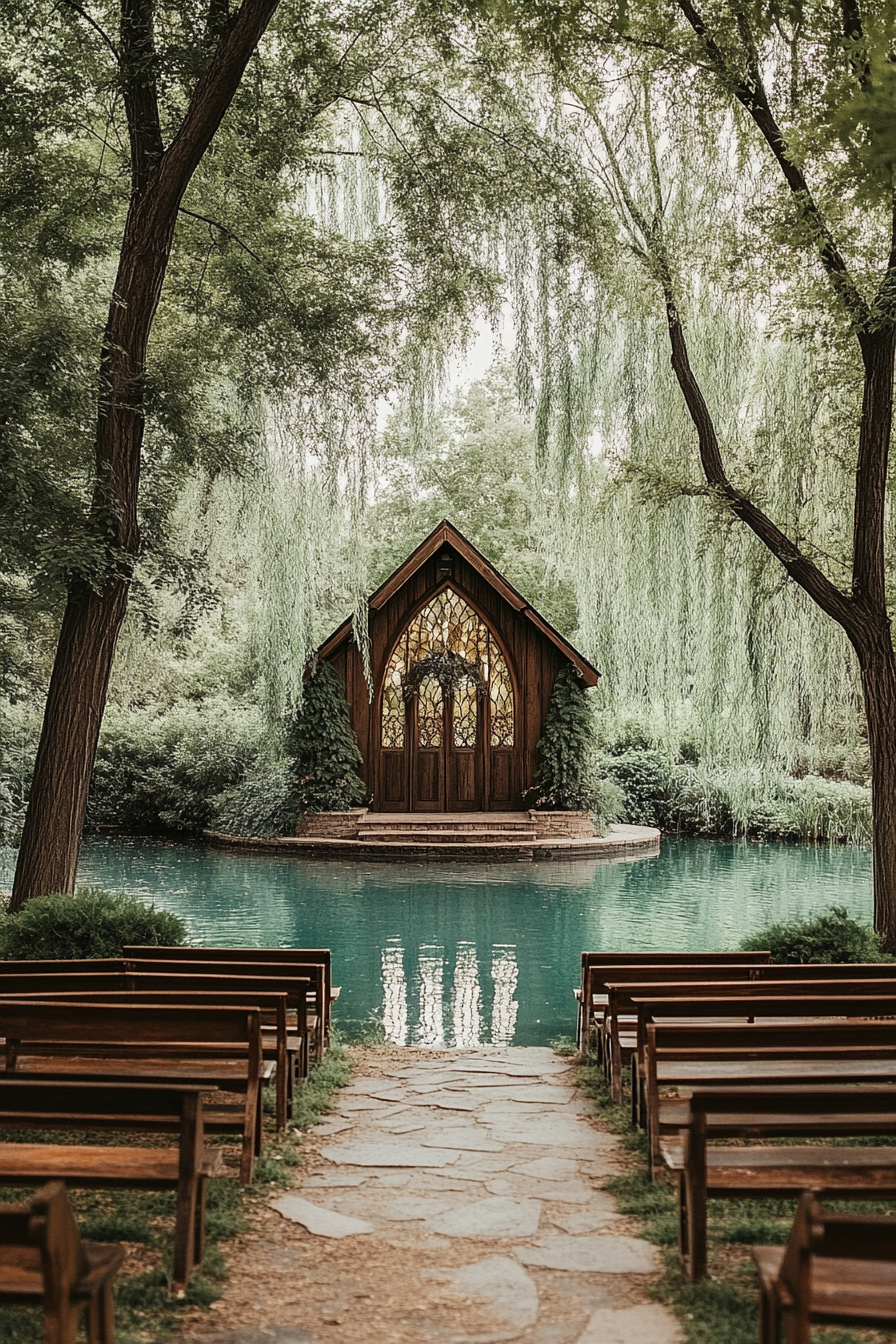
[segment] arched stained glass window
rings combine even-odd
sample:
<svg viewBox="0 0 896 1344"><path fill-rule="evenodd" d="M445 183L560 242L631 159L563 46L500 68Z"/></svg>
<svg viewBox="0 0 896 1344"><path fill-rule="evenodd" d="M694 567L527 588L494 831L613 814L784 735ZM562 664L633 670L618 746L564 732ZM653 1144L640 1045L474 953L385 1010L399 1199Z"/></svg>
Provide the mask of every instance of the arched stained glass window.
<svg viewBox="0 0 896 1344"><path fill-rule="evenodd" d="M514 696L508 666L487 625L457 592L449 587L439 592L410 622L391 655L384 677L381 717L381 739L383 748L402 749L406 742L406 710L403 681L416 665L431 654L448 653L458 655L476 667L488 694L491 724L489 739L492 747L512 747L514 742ZM480 724L479 689L473 677L454 687L451 731L455 747L475 747ZM436 678L426 676L417 689L418 746L442 746L444 696ZM433 718L439 717L438 741L434 740Z"/></svg>

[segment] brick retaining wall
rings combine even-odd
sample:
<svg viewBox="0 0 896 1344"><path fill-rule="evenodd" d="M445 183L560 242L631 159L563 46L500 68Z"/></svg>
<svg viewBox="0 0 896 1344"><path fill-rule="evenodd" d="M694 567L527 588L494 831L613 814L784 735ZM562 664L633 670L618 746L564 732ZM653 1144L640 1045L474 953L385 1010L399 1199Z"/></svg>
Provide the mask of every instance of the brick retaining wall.
<svg viewBox="0 0 896 1344"><path fill-rule="evenodd" d="M589 813L576 811L545 811L530 809L528 814L536 830L536 834L539 839L594 837L596 832Z"/></svg>
<svg viewBox="0 0 896 1344"><path fill-rule="evenodd" d="M297 834L303 837L327 839L357 839L359 824L367 814L368 808L358 808L347 811L307 814L301 817Z"/></svg>

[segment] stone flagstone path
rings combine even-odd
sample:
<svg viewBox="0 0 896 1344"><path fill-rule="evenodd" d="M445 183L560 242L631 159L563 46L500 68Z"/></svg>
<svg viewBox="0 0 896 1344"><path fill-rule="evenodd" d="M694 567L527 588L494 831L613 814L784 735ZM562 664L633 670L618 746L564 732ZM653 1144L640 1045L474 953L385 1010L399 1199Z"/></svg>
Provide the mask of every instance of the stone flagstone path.
<svg viewBox="0 0 896 1344"><path fill-rule="evenodd" d="M309 1132L307 1165L297 1171L294 1189L273 1199L250 1234L237 1239L223 1299L206 1315L194 1314L185 1334L193 1344L470 1344L517 1340L530 1344L680 1344L681 1332L673 1314L648 1300L648 1287L661 1270L658 1250L638 1237L602 1185L626 1165L619 1141L598 1128L574 1084L574 1071L547 1048L507 1048L470 1051L360 1050L353 1082L337 1096L338 1111Z"/></svg>

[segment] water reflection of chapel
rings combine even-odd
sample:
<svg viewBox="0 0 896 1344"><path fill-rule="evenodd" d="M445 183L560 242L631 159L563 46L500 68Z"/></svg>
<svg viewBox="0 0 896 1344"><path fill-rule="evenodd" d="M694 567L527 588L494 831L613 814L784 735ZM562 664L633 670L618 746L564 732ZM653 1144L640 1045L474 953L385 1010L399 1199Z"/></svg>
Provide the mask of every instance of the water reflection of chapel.
<svg viewBox="0 0 896 1344"><path fill-rule="evenodd" d="M557 671L568 662L576 667L585 686L594 686L599 675L594 667L548 623L448 521L442 522L369 599L369 627L374 695L370 696L359 650L353 639L351 619L343 623L318 651L340 674L346 689L353 724L364 759L364 777L377 811L410 812L517 811L535 772L535 753Z"/></svg>

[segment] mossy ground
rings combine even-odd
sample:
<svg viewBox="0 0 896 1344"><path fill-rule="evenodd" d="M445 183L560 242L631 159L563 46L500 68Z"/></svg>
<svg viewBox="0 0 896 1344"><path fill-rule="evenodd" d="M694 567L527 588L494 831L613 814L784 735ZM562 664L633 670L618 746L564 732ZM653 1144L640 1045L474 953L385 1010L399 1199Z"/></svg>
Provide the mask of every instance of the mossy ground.
<svg viewBox="0 0 896 1344"><path fill-rule="evenodd" d="M613 1132L619 1135L633 1162L630 1171L609 1181L606 1186L617 1198L619 1211L642 1220L642 1236L665 1249L666 1268L652 1295L680 1315L688 1344L756 1344L758 1333L758 1285L749 1247L756 1244L779 1245L787 1242L795 1210L796 1200L710 1200L708 1206L709 1274L702 1284L690 1285L681 1272L677 1246L677 1193L674 1183L661 1177L652 1183L647 1171L647 1150L644 1135L630 1126L627 1104L616 1107L599 1067L587 1063L580 1071L580 1084L594 1103L596 1116ZM880 1344L894 1338L891 1333L825 1327L812 1333L818 1344ZM896 1205L877 1201L840 1203L826 1201L826 1207L856 1212L896 1214Z"/></svg>
<svg viewBox="0 0 896 1344"><path fill-rule="evenodd" d="M297 1090L292 1124L284 1136L275 1135L271 1118L266 1118L267 1140L262 1157L257 1161L253 1186L240 1187L234 1171L209 1182L206 1225L207 1247L202 1269L192 1277L183 1298L172 1295L170 1277L174 1206L174 1192L70 1190L69 1196L83 1239L94 1241L120 1241L128 1243L130 1254L115 1284L117 1344L169 1344L176 1336L184 1307L207 1307L221 1296L221 1285L227 1277L227 1262L221 1246L247 1227L253 1202L270 1196L272 1186L291 1184L289 1168L302 1163L302 1133L330 1108L331 1095L350 1080L349 1056L336 1041L328 1054ZM42 1309L0 1305L0 1339L5 1344L39 1344L43 1337ZM4 1140L74 1142L75 1134L25 1132L4 1133ZM95 1143L125 1143L133 1141L133 1135L96 1132L80 1140ZM27 1201L31 1190L2 1188L0 1202ZM161 1136L157 1142L167 1145L171 1136ZM154 1138L140 1135L141 1146ZM229 1144L225 1136L210 1141Z"/></svg>

